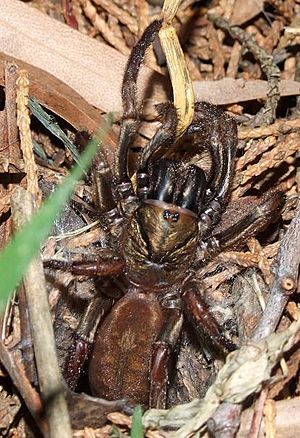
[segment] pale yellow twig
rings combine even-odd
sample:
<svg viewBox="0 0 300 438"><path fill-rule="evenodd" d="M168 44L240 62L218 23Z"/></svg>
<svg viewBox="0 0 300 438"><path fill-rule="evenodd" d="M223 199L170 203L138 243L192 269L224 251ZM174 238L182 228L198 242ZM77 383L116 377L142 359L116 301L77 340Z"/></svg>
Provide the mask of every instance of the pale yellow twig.
<svg viewBox="0 0 300 438"><path fill-rule="evenodd" d="M193 120L195 97L192 82L185 62L184 55L175 30L171 23L181 2L180 0L165 0L162 12L162 17L164 21L162 28L159 32L159 36L162 47L165 54L173 90L174 104L178 113L178 120L177 133L178 137L184 133Z"/></svg>
<svg viewBox="0 0 300 438"><path fill-rule="evenodd" d="M37 203L39 205L41 201L41 192L38 185L38 175L37 166L35 162L30 127L30 119L28 105L29 83L28 74L26 70L23 69L18 72L20 73L16 82L17 88L17 95L16 99L17 105L17 123L19 130L20 142L24 163L24 169L27 175L27 190L34 196Z"/></svg>

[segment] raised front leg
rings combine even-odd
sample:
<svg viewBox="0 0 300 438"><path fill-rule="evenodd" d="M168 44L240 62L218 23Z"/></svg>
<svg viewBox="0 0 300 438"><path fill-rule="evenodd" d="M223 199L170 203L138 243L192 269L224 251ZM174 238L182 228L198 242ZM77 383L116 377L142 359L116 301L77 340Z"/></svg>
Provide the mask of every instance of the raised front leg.
<svg viewBox="0 0 300 438"><path fill-rule="evenodd" d="M237 145L237 128L235 120L218 107L214 105L204 102L200 102L195 104L195 114L194 119L187 132L186 137L193 137L194 143L210 152L212 160L210 175L207 186L210 188L207 191L205 201L203 206L199 205L199 214L204 227L209 227L219 219L221 211L227 201L232 179Z"/></svg>
<svg viewBox="0 0 300 438"><path fill-rule="evenodd" d="M183 291L183 298L185 305L185 312L188 319L190 320L202 346L207 348L219 356L224 357L229 352L237 348L235 344L225 336L220 326L210 312L200 293L200 289L196 283L189 282L185 285Z"/></svg>
<svg viewBox="0 0 300 438"><path fill-rule="evenodd" d="M116 184L127 183L131 184L127 169L127 156L129 148L132 144L134 138L136 134L139 122L140 114L137 98L137 82L138 76L147 48L151 45L158 33L162 25L162 20L154 20L146 29L143 35L137 44L133 49L130 55L125 71L122 86L122 94L123 112L121 124L121 129L119 146L116 157L115 166Z"/></svg>
<svg viewBox="0 0 300 438"><path fill-rule="evenodd" d="M166 320L157 339L153 345L150 376L150 384L149 407L152 408L162 409L166 408L167 394L167 388L169 380L169 375L171 359L171 355L177 343L181 331L183 319L181 311L174 309L167 309Z"/></svg>

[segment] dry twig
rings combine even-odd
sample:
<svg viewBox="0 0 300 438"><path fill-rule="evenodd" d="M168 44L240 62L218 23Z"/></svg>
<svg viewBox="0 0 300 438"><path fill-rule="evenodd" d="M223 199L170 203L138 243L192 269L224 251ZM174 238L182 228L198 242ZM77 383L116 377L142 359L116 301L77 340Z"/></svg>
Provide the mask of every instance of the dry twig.
<svg viewBox="0 0 300 438"><path fill-rule="evenodd" d="M68 411L64 395L61 372L57 362L55 342L53 331L52 321L49 308L48 297L44 275L42 259L38 256L30 265L24 280L24 284L29 315L32 336L39 380L39 384L47 418L49 422L50 438L58 438L62 436L67 438L72 436ZM20 229L28 220L34 211L32 195L23 189L19 189L14 195L12 202L12 207L15 226Z"/></svg>
<svg viewBox="0 0 300 438"><path fill-rule="evenodd" d="M296 289L300 259L300 254L299 250L300 242L300 205L299 203L295 216L288 229L281 243L276 262L277 266L275 276L275 280L271 290L270 296L260 321L253 335L253 340L259 340L263 339L275 330L277 326L290 295ZM209 428L216 438L223 437L234 437L239 425L240 414L242 407L238 404L232 404L227 402L220 405L210 421Z"/></svg>

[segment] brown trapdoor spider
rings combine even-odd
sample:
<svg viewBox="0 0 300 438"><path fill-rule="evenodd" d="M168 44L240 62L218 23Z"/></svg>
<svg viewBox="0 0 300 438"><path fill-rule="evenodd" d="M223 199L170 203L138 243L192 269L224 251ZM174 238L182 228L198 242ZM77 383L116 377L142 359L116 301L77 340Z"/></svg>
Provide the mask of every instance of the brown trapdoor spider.
<svg viewBox="0 0 300 438"><path fill-rule="evenodd" d="M137 78L146 50L153 41L163 22L157 19L148 27L131 54L125 71L122 88L123 112L120 140L113 170L108 166L103 153L99 151L94 163L95 180L97 189L100 218L106 233L106 243L99 250L97 261L77 262L49 261L48 266L59 269L70 269L73 273L95 276L110 276L126 279L128 289L102 320L96 294L94 303L89 305L75 338L65 373L66 381L74 389L85 361L89 358L88 372L90 389L93 395L111 400L124 397L136 403L159 408L165 407L169 380L169 366L172 353L179 339L184 317L217 354L223 354L233 349L234 345L223 333L203 302L201 285L195 279L196 268L227 247L233 247L267 225L278 213L282 205L282 194L275 191L265 196L250 213L220 232L215 228L226 208L233 174L237 143L237 130L235 121L218 107L207 103L196 103L194 119L178 145L176 139L177 111L171 102L160 106L161 125L142 153L134 185L128 171L128 153L136 134L139 121L139 109L137 101ZM201 153L208 157L209 167L195 164Z"/></svg>

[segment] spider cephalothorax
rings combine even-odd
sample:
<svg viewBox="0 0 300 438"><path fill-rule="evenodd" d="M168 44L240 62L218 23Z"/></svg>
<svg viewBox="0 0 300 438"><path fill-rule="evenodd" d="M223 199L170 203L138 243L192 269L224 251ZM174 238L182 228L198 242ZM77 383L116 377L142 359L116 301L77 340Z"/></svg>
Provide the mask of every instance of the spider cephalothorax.
<svg viewBox="0 0 300 438"><path fill-rule="evenodd" d="M203 170L194 166L184 165L180 162L169 160L160 160L150 175L151 186L146 197L130 219L126 229L123 245L124 256L126 261L128 279L140 286L145 283L154 284L159 287L168 286L184 278L196 255L197 245L200 237L198 210L202 203L206 187L206 178Z"/></svg>
<svg viewBox="0 0 300 438"><path fill-rule="evenodd" d="M106 244L109 248L100 248L97 261L85 262L84 268L81 263L67 265L74 272L111 276L127 284L127 291L102 321L97 306L89 305L77 332L65 372L66 379L72 387L76 387L76 382L90 351L89 374L90 389L93 394L107 399L128 398L135 402L156 407L164 407L167 399L169 361L172 350L178 342L184 317L217 354L221 355L234 348L233 343L225 337L203 301L202 286L195 279L194 273L200 263L227 247L236 245L239 240L252 235L272 220L281 208L282 196L278 191L265 196L249 214L232 222L223 231L215 228L226 208L233 174L237 142L237 130L235 121L218 107L207 103L197 103L193 120L180 141L187 146L182 154L176 138L177 112L172 104L161 105L162 121L161 126L143 151L133 184L128 171L128 152L135 136L138 125L139 113L136 94L138 73L147 48L153 41L163 22L155 21L147 29L130 56L124 76L122 91L124 112L121 125L121 135L114 168L110 169L101 150L95 160L95 178L98 196L100 218L107 236ZM201 167L201 153L209 158L209 164ZM108 249L113 256L107 257ZM95 293L95 304L99 296Z"/></svg>

